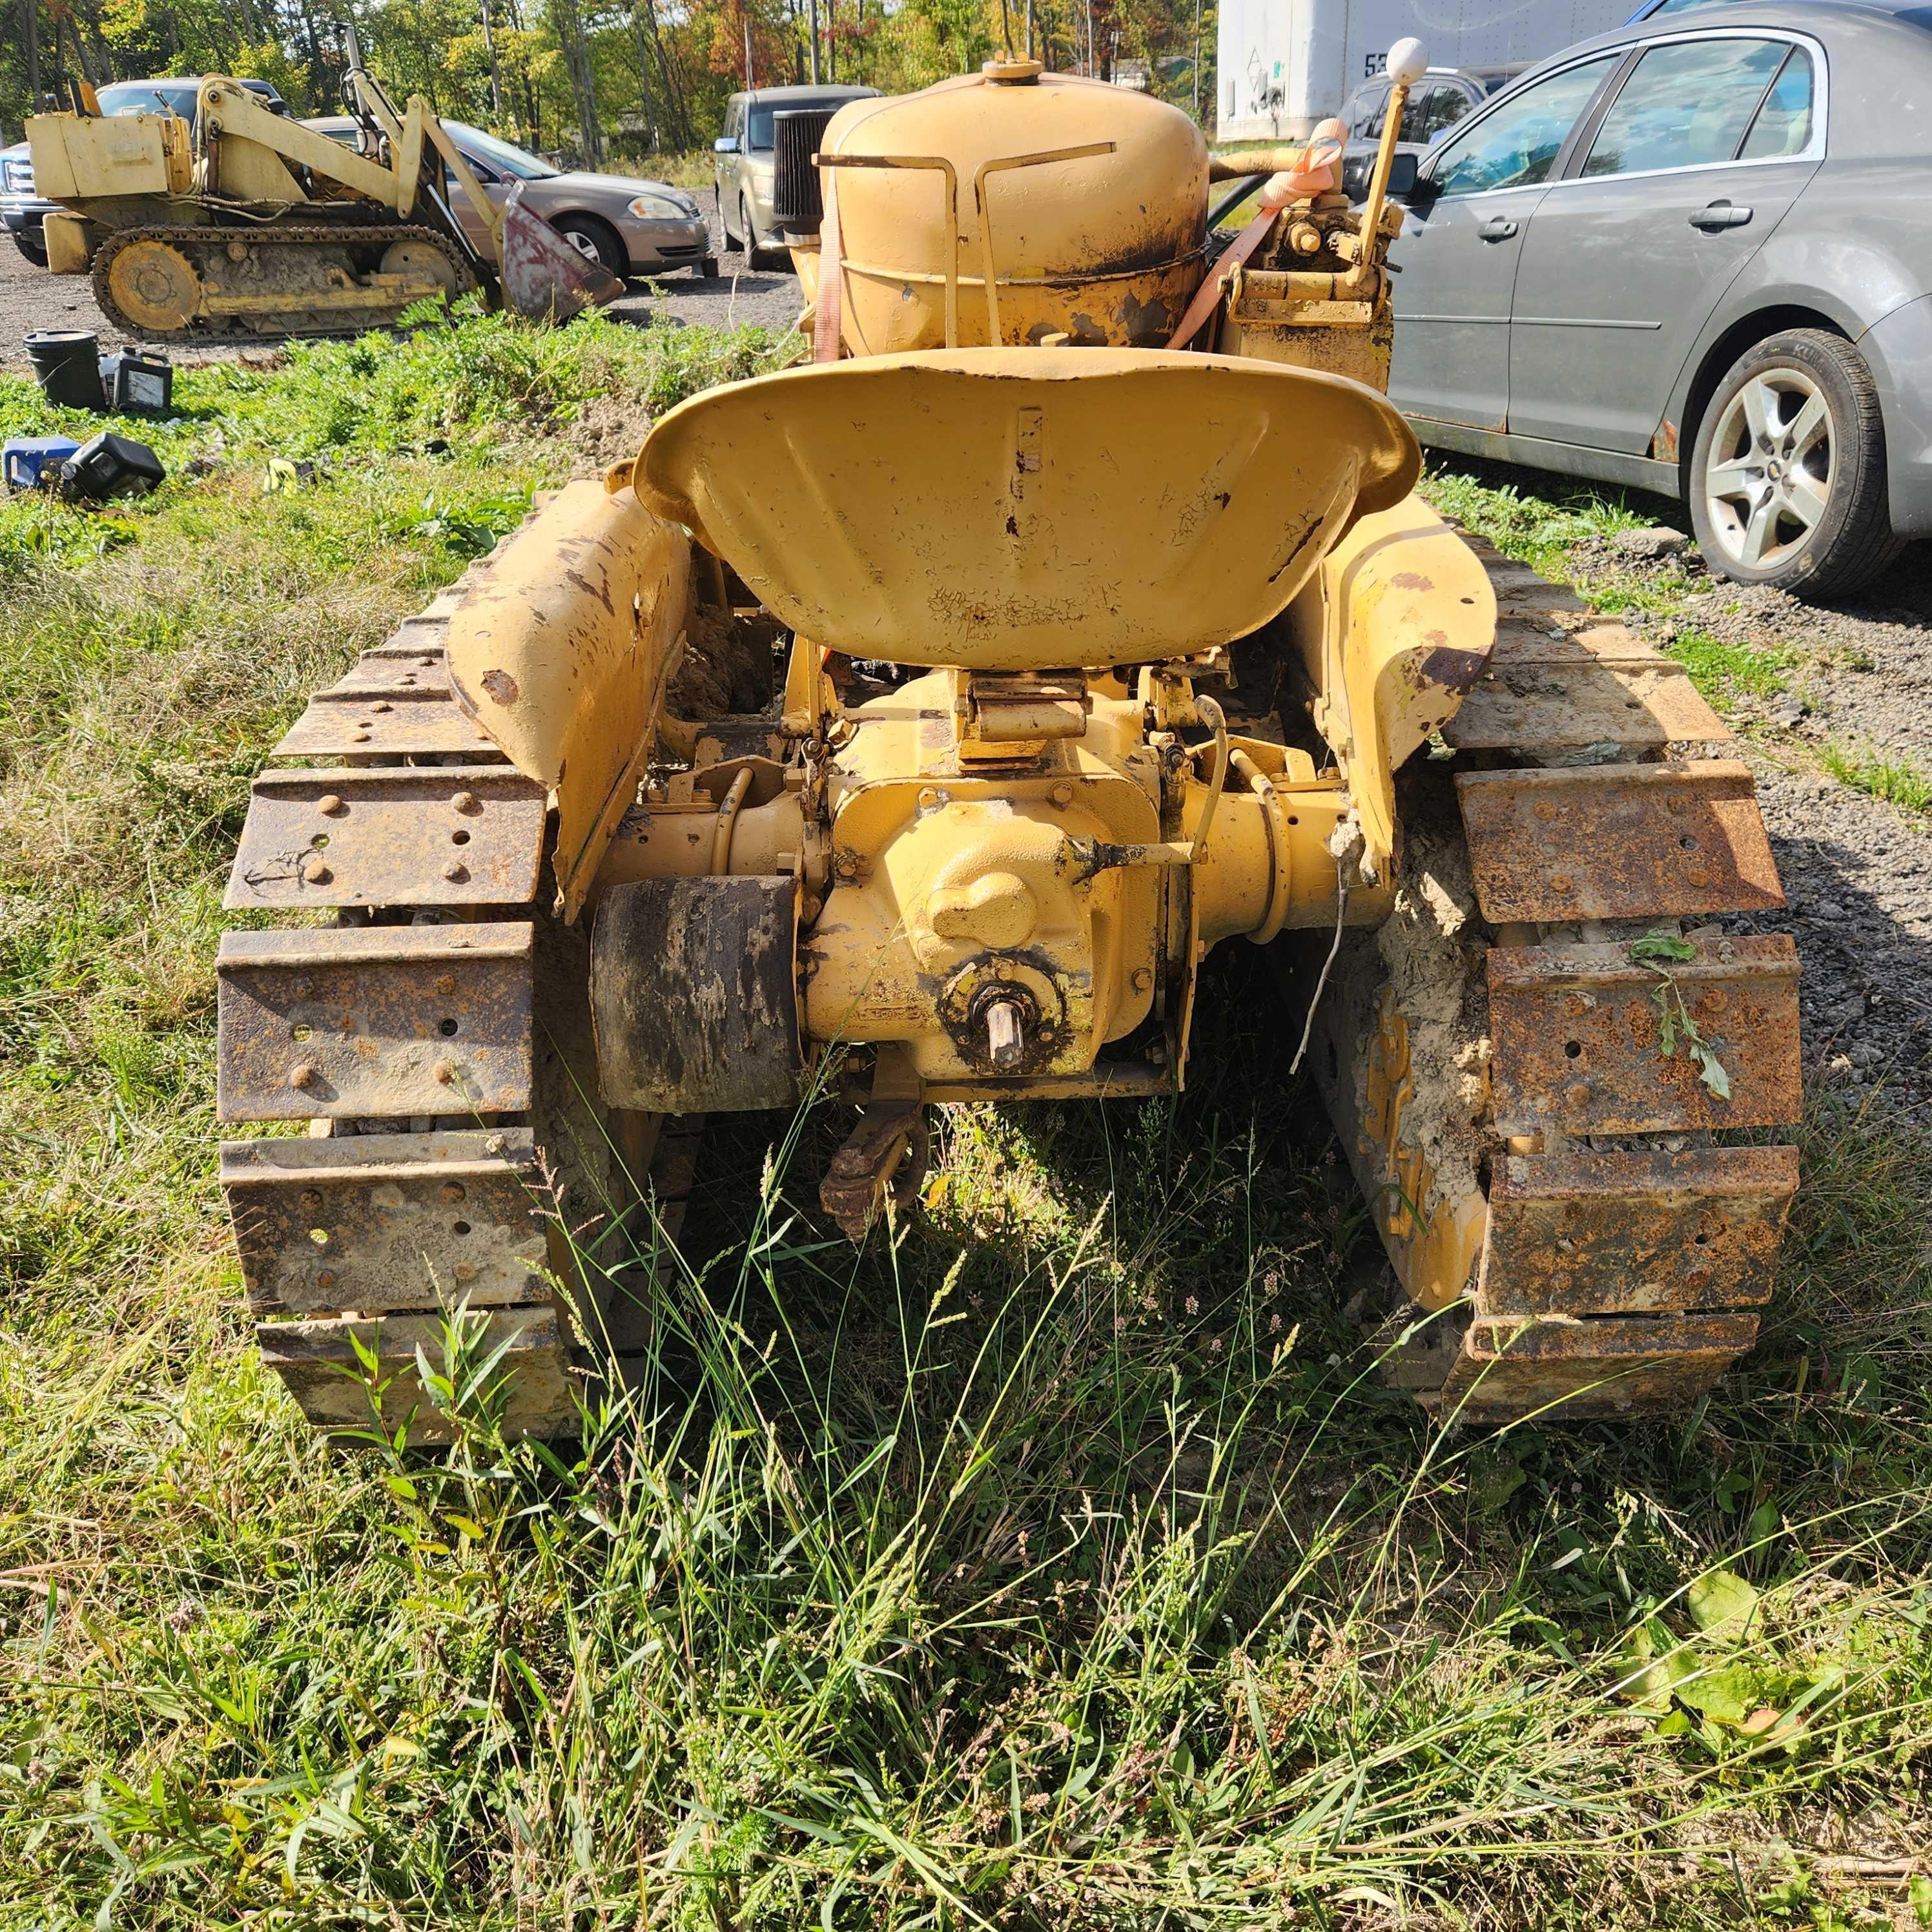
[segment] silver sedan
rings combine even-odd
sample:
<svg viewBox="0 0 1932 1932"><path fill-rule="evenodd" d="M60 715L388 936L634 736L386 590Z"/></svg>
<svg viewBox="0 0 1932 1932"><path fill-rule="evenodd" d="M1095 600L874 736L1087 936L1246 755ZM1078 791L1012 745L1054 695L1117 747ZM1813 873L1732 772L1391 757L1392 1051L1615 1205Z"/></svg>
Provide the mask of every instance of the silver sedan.
<svg viewBox="0 0 1932 1932"><path fill-rule="evenodd" d="M1390 392L1425 443L1642 488L1684 500L1706 561L1727 578L1820 596L1849 593L1887 565L1906 538L1932 535L1932 224L1925 214L1932 31L1925 8L1892 0L1736 0L1723 6L1658 8L1649 18L1575 46L1532 70L1448 130L1423 163L1392 256L1397 322Z"/></svg>

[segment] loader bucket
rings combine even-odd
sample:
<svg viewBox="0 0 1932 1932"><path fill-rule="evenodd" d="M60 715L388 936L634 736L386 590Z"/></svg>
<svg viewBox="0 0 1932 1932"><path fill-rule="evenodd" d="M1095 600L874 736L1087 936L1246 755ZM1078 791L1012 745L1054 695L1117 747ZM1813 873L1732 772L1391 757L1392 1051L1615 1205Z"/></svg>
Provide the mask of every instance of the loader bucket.
<svg viewBox="0 0 1932 1932"><path fill-rule="evenodd" d="M1057 348L929 351L803 368L709 392L668 413L647 438L635 476L639 491L662 514L686 524L801 635L858 657L994 672L1142 662L1204 652L1252 631L1286 608L1355 518L1406 497L1420 472L1419 450L1401 416L1379 394L1344 378L1256 361L1137 350Z"/></svg>
<svg viewBox="0 0 1932 1932"><path fill-rule="evenodd" d="M622 283L558 234L544 220L524 207L520 183L508 196L503 210L500 275L505 302L518 313L532 321L566 322L588 307L614 302L622 294Z"/></svg>

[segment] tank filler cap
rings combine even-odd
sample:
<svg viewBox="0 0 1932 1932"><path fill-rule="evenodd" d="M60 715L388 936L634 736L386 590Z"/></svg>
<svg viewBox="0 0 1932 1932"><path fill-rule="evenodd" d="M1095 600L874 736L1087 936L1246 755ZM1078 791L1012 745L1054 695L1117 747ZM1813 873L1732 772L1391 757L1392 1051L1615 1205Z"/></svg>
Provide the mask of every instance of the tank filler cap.
<svg viewBox="0 0 1932 1932"><path fill-rule="evenodd" d="M1044 70L1042 64L1036 60L1009 56L987 59L982 64L982 72L991 83L1003 85L1036 85Z"/></svg>

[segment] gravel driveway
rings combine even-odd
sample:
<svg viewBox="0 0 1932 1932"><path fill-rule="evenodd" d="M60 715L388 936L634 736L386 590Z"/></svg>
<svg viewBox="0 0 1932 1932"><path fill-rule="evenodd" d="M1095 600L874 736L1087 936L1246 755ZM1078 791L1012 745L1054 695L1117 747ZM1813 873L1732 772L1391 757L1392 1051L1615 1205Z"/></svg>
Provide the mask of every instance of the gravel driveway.
<svg viewBox="0 0 1932 1932"><path fill-rule="evenodd" d="M798 283L791 274L746 272L742 254L720 254L720 277L709 281L681 272L656 284L657 295L645 284L633 284L625 297L611 307L611 314L640 326L654 317L716 325L754 322L782 328L794 322L802 304ZM45 328L83 328L97 331L103 351L137 343L110 324L95 304L88 277L53 277L29 262L8 238L0 238L0 366L17 366L26 361L21 339L29 331ZM240 355L243 344L168 351L178 367Z"/></svg>

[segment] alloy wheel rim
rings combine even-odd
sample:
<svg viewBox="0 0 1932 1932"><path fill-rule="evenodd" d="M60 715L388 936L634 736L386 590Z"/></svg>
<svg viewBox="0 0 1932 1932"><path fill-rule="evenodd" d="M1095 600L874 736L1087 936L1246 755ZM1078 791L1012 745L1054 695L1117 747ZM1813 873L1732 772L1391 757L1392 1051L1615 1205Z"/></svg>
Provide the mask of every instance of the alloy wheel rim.
<svg viewBox="0 0 1932 1932"><path fill-rule="evenodd" d="M1725 406L1714 432L1702 482L1707 515L1726 559L1752 570L1772 571L1794 556L1815 533L1830 504L1837 441L1829 404L1816 380L1801 368L1780 365L1754 374Z"/></svg>
<svg viewBox="0 0 1932 1932"><path fill-rule="evenodd" d="M601 256L595 242L586 235L579 231L567 231L565 238L578 252L592 262L601 264Z"/></svg>

